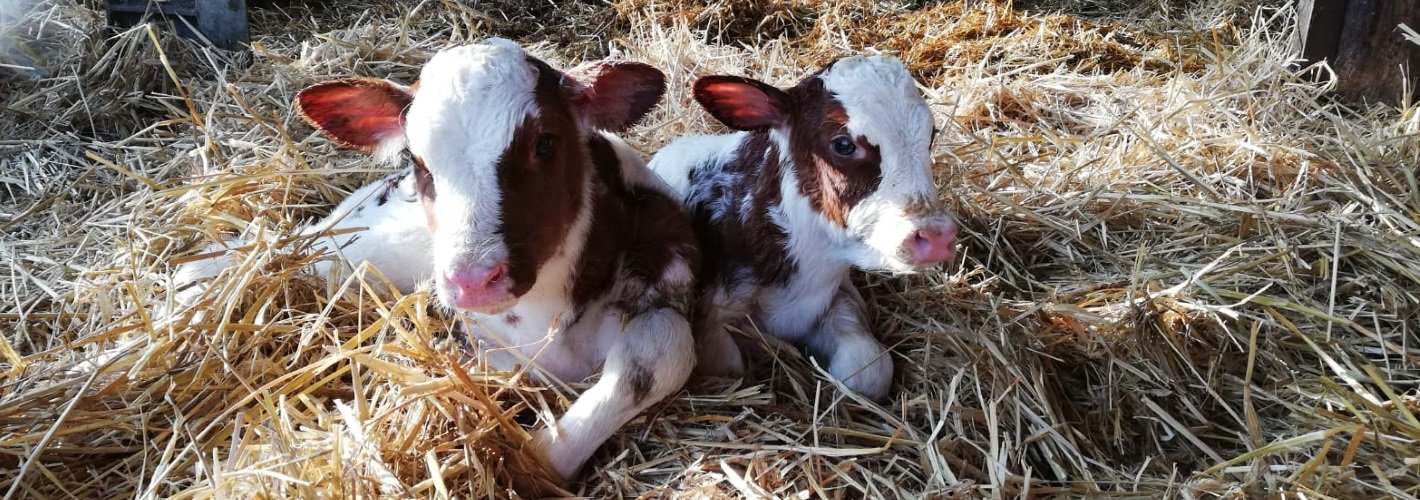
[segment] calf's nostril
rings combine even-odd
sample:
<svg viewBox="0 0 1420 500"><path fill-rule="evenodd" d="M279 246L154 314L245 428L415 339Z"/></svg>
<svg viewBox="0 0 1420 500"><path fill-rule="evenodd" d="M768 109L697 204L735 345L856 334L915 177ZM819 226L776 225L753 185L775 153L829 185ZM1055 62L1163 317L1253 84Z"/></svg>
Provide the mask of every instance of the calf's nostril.
<svg viewBox="0 0 1420 500"><path fill-rule="evenodd" d="M486 287L495 284L506 276L506 266L502 264L499 264L489 271L482 284Z"/></svg>
<svg viewBox="0 0 1420 500"><path fill-rule="evenodd" d="M943 239L943 234L940 230L932 229L919 229L915 234L915 241L918 245L929 246L940 245Z"/></svg>

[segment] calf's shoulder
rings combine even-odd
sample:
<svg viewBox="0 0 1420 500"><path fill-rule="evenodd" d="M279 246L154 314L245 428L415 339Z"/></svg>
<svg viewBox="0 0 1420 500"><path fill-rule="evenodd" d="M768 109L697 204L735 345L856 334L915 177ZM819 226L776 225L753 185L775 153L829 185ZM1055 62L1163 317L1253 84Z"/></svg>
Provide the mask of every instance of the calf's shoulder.
<svg viewBox="0 0 1420 500"><path fill-rule="evenodd" d="M667 307L688 314L690 296L694 289L701 257L698 241L685 211L673 190L648 169L638 153L614 136L603 134L591 134L587 142L594 170L591 199L591 224L577 268L579 272L572 289L573 302L580 307L605 297L613 306L631 314Z"/></svg>

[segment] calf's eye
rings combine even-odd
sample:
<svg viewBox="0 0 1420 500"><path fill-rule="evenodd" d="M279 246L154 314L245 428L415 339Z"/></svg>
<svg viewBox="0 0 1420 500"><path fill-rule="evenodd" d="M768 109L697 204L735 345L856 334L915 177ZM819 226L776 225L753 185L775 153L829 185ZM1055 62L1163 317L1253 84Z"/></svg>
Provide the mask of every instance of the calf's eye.
<svg viewBox="0 0 1420 500"><path fill-rule="evenodd" d="M848 136L838 136L833 139L831 144L834 152L841 156L850 156L855 153L857 148L853 141Z"/></svg>
<svg viewBox="0 0 1420 500"><path fill-rule="evenodd" d="M535 145L534 153L539 158L547 158L552 152L552 139L550 135L544 134L539 137Z"/></svg>

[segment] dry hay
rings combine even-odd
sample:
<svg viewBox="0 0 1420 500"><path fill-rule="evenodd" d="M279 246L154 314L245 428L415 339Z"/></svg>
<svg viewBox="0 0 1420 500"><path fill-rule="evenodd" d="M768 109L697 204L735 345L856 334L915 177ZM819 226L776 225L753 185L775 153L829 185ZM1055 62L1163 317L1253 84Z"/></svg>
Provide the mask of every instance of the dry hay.
<svg viewBox="0 0 1420 500"><path fill-rule="evenodd" d="M1155 72L1200 70L1203 62L1197 49L1202 37L1219 37L1233 43L1236 37L1226 24L1212 27L1208 32L1191 31L1170 38L1118 23L1099 23L1064 14L1032 15L1014 8L1009 1L957 2L923 5L911 9L877 2L824 2L820 0L779 0L768 2L729 0L679 0L671 2L640 0L620 0L612 5L627 26L647 18L663 26L685 25L705 34L708 42L738 44L784 39L792 46L797 63L811 68L869 46L900 56L919 79L937 85L947 76L974 67L1000 68L1015 71L1049 72L1062 66L1079 73L1122 71L1140 67ZM1195 50L1182 50L1185 43Z"/></svg>
<svg viewBox="0 0 1420 500"><path fill-rule="evenodd" d="M611 4L624 30L634 24L649 21L665 26L681 24L692 27L704 35L707 41L723 44L751 43L785 37L797 38L812 28L822 9L832 4L818 0L775 0L765 1L743 0L619 0Z"/></svg>
<svg viewBox="0 0 1420 500"><path fill-rule="evenodd" d="M1266 8L1244 20L1202 6L1143 21L1155 34L1106 21L1014 12L1003 4L879 8L880 25L837 16L867 7L828 4L796 31L749 33L730 45L683 18L656 17L656 5L586 12L597 19L627 16L593 45L668 68L673 86L666 104L627 137L646 152L681 134L716 130L685 92L695 75L727 71L788 85L826 57L912 38L915 15L948 34L1011 18L1012 30L937 44L914 60L939 119L938 172L945 199L964 220L963 259L947 270L908 277L858 276L899 372L894 400L880 407L845 395L795 351L748 330L741 338L763 358L743 381L703 381L624 428L595 458L573 492L587 496L811 496L1038 495L1233 496L1280 492L1351 497L1408 496L1420 492L1416 297L1420 290L1420 201L1413 168L1420 160L1417 109L1341 108L1289 61L1290 13ZM342 193L379 176L362 158L316 136L289 113L293 92L315 80L355 74L410 80L433 50L504 30L533 42L553 37L570 18L509 27L488 6L445 1L393 6L346 2L309 7L297 4L254 10L255 49L248 64L141 27L101 38L94 12L68 3L42 2L0 33L38 39L29 62L0 67L0 254L8 265L0 269L0 489L22 497L209 496L501 496L509 484L533 478L518 459L525 428L556 413L584 383L530 387L520 375L470 370L427 293L391 294L373 270L331 284L298 272L312 257L281 235L329 209ZM193 310L172 309L168 276L212 238L241 233L257 238L236 268ZM1119 43L1120 64L1079 58L1081 39ZM536 51L564 64L601 50L564 41Z"/></svg>

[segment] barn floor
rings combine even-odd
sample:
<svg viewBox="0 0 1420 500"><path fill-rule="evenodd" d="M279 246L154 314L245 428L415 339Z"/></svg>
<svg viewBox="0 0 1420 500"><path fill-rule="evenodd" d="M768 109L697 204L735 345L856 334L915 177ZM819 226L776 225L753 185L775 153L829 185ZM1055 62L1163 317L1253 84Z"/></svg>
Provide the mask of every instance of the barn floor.
<svg viewBox="0 0 1420 500"><path fill-rule="evenodd" d="M359 74L410 82L435 49L495 34L519 39L562 66L607 55L652 62L670 75L668 100L626 138L646 153L683 134L720 130L686 95L694 76L729 72L787 85L834 57L875 49L901 55L919 77L942 130L934 147L943 200L959 214L965 231L959 260L942 270L911 276L857 275L898 371L892 400L883 406L849 397L796 351L748 329L737 334L759 361L743 380L701 380L613 436L567 493L587 497L908 498L950 496L1238 497L1274 493L1312 497L1406 497L1420 490L1420 188L1420 111L1415 106L1346 108L1330 99L1316 69L1292 66L1293 13L1264 2L1060 0L912 3L707 0L580 2L252 2L253 51L244 56L208 51L149 26L105 35L101 13L66 0L0 10L0 293L0 490L7 497L504 497L538 478L520 454L528 426L556 415L585 382L537 388L514 374L469 372L427 293L389 294L376 271L330 284L299 272L312 257L284 236L383 172L355 153L338 149L293 116L290 100L305 84ZM264 235L198 306L172 304L171 271L215 238Z"/></svg>

